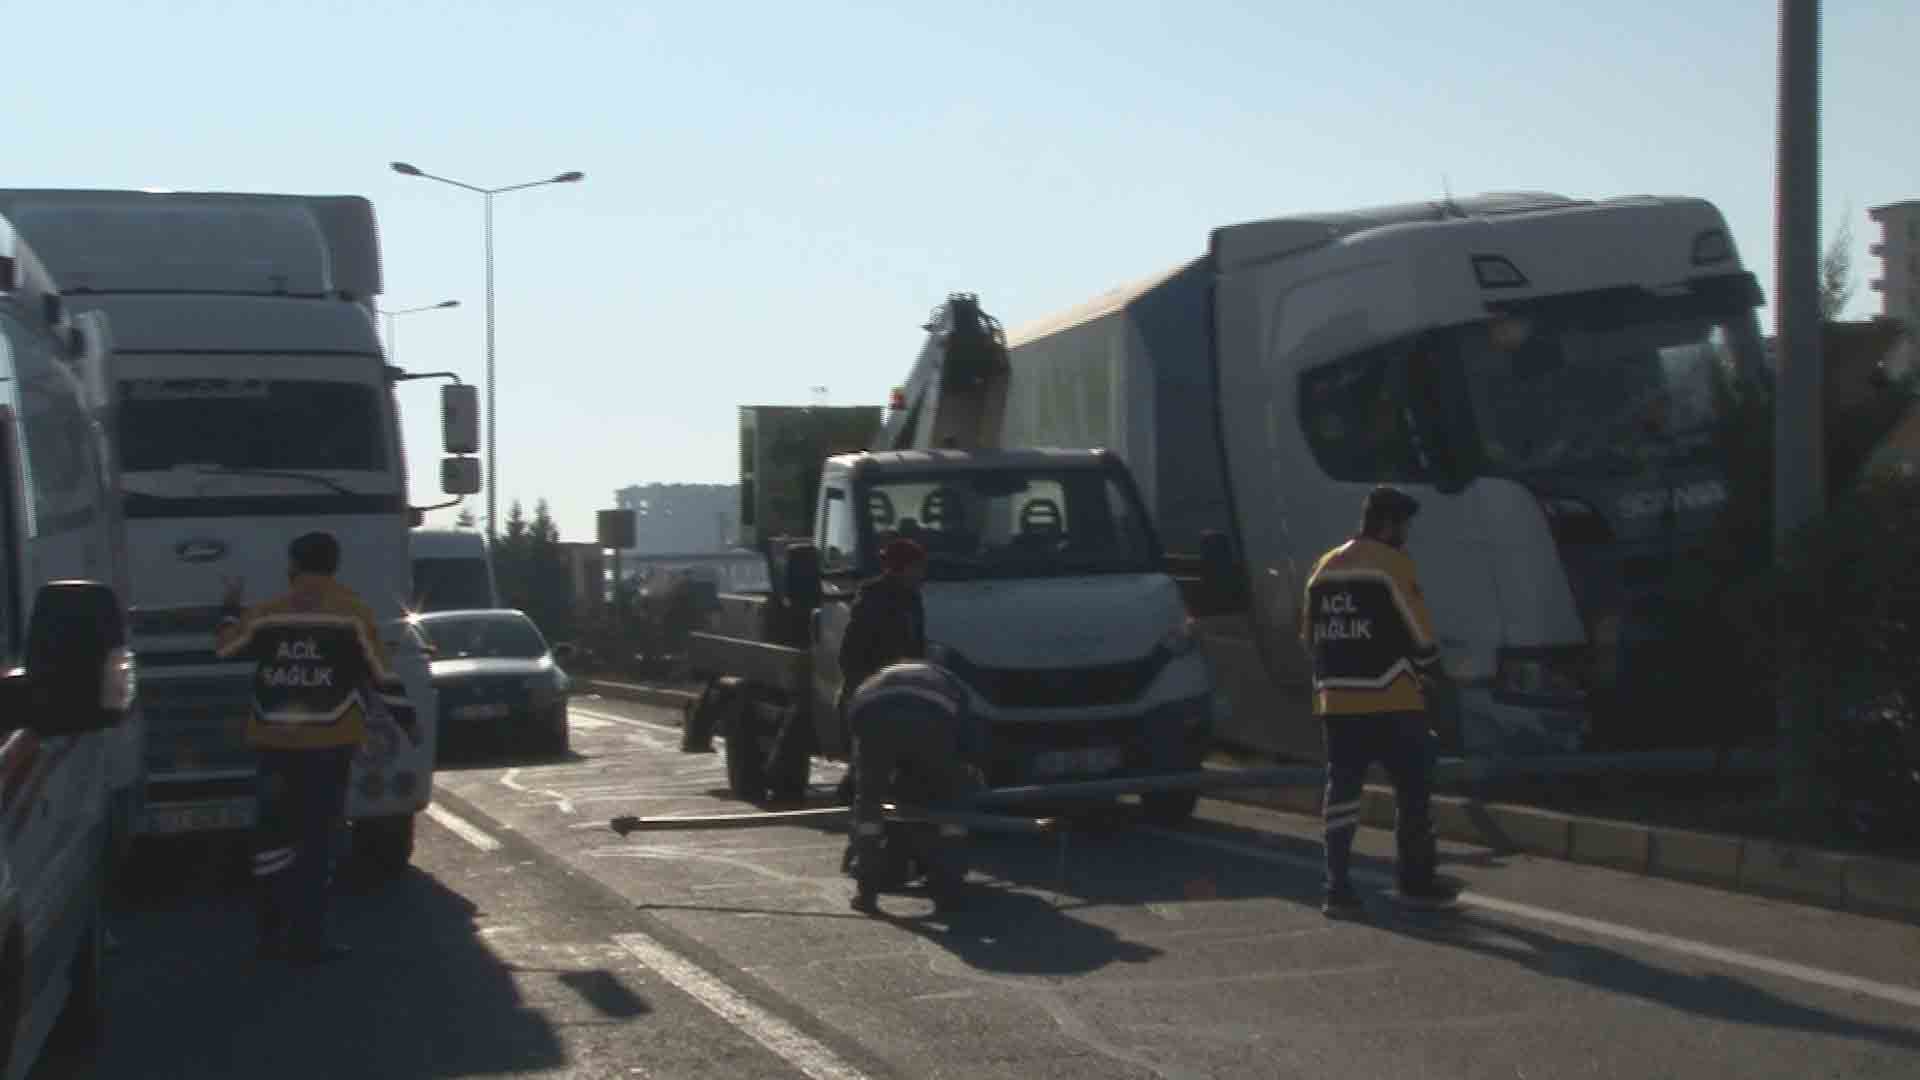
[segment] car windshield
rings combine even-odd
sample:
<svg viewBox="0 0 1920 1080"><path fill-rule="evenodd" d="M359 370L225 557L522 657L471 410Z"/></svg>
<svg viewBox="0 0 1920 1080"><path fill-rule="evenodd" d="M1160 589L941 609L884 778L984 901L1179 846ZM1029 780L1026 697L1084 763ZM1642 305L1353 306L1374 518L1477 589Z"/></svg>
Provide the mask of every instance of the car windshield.
<svg viewBox="0 0 1920 1080"><path fill-rule="evenodd" d="M232 469L378 471L387 469L386 446L376 388L367 384L337 380L172 377L131 379L119 382L118 422L120 465L127 472L161 471L184 466L208 466Z"/></svg>
<svg viewBox="0 0 1920 1080"><path fill-rule="evenodd" d="M475 615L421 620L417 625L435 651L436 660L471 659L536 659L547 655L546 642L531 621L521 616L491 615Z"/></svg>
<svg viewBox="0 0 1920 1080"><path fill-rule="evenodd" d="M1716 411L1714 371L1733 374L1749 362L1746 319L1680 318L1629 323L1558 323L1516 317L1462 330L1459 349L1485 467L1499 474L1530 474L1560 470L1628 471L1692 462L1712 452Z"/></svg>
<svg viewBox="0 0 1920 1080"><path fill-rule="evenodd" d="M936 579L987 576L1031 576L1140 572L1152 568L1153 554L1143 512L1130 494L1103 469L954 470L934 475L884 476L869 485L865 510L877 547L901 536L917 540L929 551L929 576Z"/></svg>
<svg viewBox="0 0 1920 1080"><path fill-rule="evenodd" d="M486 563L478 558L418 558L413 561L414 598L412 607L417 611L440 611L491 606L494 601Z"/></svg>

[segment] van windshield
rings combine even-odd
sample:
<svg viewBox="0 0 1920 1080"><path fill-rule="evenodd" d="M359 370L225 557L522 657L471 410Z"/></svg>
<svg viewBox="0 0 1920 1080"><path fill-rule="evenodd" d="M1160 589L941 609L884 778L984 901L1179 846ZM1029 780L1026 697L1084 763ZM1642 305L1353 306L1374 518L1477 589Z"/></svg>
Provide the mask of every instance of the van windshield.
<svg viewBox="0 0 1920 1080"><path fill-rule="evenodd" d="M428 558L413 559L413 610L421 612L497 607L486 562L476 558Z"/></svg>
<svg viewBox="0 0 1920 1080"><path fill-rule="evenodd" d="M388 457L378 390L370 384L338 380L193 377L127 379L118 383L118 429L120 465L125 472L163 471L184 466L213 466L222 468L378 472L388 469Z"/></svg>
<svg viewBox="0 0 1920 1080"><path fill-rule="evenodd" d="M960 469L920 475L885 474L868 484L865 511L876 549L898 537L912 538L928 548L930 578L1059 576L1098 573L1136 573L1154 570L1154 554L1144 512L1128 491L1103 470L1090 468Z"/></svg>

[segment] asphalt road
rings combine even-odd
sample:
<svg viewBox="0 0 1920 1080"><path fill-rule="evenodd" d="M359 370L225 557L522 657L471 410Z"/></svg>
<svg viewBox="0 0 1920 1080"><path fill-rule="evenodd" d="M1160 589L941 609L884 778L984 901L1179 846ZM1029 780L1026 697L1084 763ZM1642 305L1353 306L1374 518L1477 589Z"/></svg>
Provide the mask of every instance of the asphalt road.
<svg viewBox="0 0 1920 1080"><path fill-rule="evenodd" d="M1203 819L1176 832L1117 826L1056 838L976 838L974 909L943 920L918 896L883 897L884 920L849 912L840 833L824 827L614 836L605 825L614 814L728 813L718 756L680 754L669 714L605 699L576 700L574 754L562 762L501 762L443 771L414 872L395 882L357 884L341 899L341 933L360 950L330 969L299 975L253 960L244 885L213 845L186 845L158 860L144 891L117 924L110 1039L96 1062L48 1061L35 1077L399 1076L1124 1078L1129 1077L1911 1077L1920 1074L1920 928L1544 860L1448 847L1448 871L1471 884L1460 913L1415 916L1374 898L1369 921L1331 924L1317 912L1319 852L1311 820L1223 804L1203 803ZM1391 838L1367 832L1360 843L1373 884L1383 882Z"/></svg>

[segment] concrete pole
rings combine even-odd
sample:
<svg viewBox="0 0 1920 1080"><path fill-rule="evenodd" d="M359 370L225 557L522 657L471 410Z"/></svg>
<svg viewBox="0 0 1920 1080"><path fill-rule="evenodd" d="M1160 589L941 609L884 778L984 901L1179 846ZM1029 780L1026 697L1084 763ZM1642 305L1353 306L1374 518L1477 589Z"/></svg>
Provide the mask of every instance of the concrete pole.
<svg viewBox="0 0 1920 1080"><path fill-rule="evenodd" d="M1780 25L1776 266L1778 365L1775 388L1775 559L1782 558L1788 536L1825 511L1822 423L1823 377L1819 291L1819 0L1781 0ZM1821 703L1810 687L1804 667L1785 655L1781 658L1786 680L1778 705L1778 730L1781 740L1779 797L1785 810L1804 810L1812 804L1815 780L1811 759Z"/></svg>

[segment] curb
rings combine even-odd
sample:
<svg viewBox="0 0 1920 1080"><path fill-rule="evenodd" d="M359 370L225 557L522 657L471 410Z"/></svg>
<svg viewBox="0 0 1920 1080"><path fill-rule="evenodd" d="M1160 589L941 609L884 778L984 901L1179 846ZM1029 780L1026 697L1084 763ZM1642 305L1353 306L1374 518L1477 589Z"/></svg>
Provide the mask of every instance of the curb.
<svg viewBox="0 0 1920 1080"><path fill-rule="evenodd" d="M1920 863L1790 845L1774 841L1560 813L1533 807L1481 802L1456 796L1434 795L1431 804L1436 834L1447 840L1479 845L1501 853L1523 853L1874 916L1920 923ZM1243 793L1212 795L1220 800L1318 817L1322 793L1307 789L1253 789ZM1362 823L1375 828L1392 829L1394 797L1389 787L1368 784L1364 793Z"/></svg>
<svg viewBox="0 0 1920 1080"><path fill-rule="evenodd" d="M589 679L583 679L582 683L587 690L608 697L671 709L679 709L699 701L699 693L618 682Z"/></svg>
<svg viewBox="0 0 1920 1080"><path fill-rule="evenodd" d="M1457 796L1434 795L1431 804L1435 832L1446 840L1474 844L1502 853L1523 853L1880 917L1920 923L1920 863L1788 845L1775 841L1566 814L1534 807L1482 802ZM1318 817L1323 793L1317 788L1260 788L1208 796L1217 800ZM677 710L698 701L698 693L598 680L583 680L585 687L605 696ZM1369 784L1363 791L1362 821L1371 828L1392 829L1396 802L1390 787Z"/></svg>

